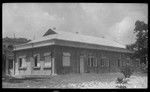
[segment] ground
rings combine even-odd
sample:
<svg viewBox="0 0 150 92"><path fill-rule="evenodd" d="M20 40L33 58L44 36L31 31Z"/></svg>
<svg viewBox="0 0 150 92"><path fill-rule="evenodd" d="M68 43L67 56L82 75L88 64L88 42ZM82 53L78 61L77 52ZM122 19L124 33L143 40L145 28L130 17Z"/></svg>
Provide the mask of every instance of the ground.
<svg viewBox="0 0 150 92"><path fill-rule="evenodd" d="M123 76L122 74L118 73L110 73L100 74L96 74L92 73L94 74L77 74L59 75L55 76L39 78L31 78L19 79L3 80L2 85L3 88L79 88L83 89L88 88L99 88L97 89L106 88L117 88L116 86L119 84L116 84L116 78L119 77ZM143 74L142 74L134 73L129 80L128 84L126 84L126 87L129 88L147 88L147 75Z"/></svg>

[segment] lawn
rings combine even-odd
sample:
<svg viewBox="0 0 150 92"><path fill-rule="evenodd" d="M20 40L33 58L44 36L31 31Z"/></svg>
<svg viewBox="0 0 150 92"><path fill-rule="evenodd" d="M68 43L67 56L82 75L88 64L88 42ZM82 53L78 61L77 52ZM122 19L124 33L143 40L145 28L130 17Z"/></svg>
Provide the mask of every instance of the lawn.
<svg viewBox="0 0 150 92"><path fill-rule="evenodd" d="M83 89L86 88L96 88L100 89L101 88L116 88L116 82L115 82L117 77L122 76L123 76L122 74L118 73L110 73L100 74L96 74L92 73L94 74L75 74L61 75L53 76L38 78L29 78L19 79L3 80L2 85L3 88L79 88ZM133 74L130 79L130 80L126 86L128 88L147 88L147 75L143 74Z"/></svg>

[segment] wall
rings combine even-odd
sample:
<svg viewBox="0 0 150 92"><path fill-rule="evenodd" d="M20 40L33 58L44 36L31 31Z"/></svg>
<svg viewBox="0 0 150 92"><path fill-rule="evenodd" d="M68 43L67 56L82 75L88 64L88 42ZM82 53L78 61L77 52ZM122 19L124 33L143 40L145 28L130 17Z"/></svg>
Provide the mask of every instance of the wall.
<svg viewBox="0 0 150 92"><path fill-rule="evenodd" d="M77 63L78 65L79 59L77 56L78 54L77 55L78 51L75 47L74 50L72 48L68 48L67 46L67 48L60 46L55 46L56 50L55 52L56 58L55 57L56 63L56 72L59 74L71 73L75 73L79 72L78 69L79 69ZM70 61L70 67L63 67L62 64L62 60L63 52L69 52L71 54Z"/></svg>
<svg viewBox="0 0 150 92"><path fill-rule="evenodd" d="M80 57L83 53L85 55L84 62L85 67L84 68L86 73L87 71L90 72L100 73L107 72L115 72L119 71L118 62L118 60L121 56L121 61L125 61L126 63L126 58L130 56L129 55L124 53L112 52L107 51L97 50L84 49L71 47L59 46L55 46L56 50L55 52L56 54L56 59L55 59L57 64L56 65L56 70L58 74L75 73L80 73ZM70 67L63 67L62 64L62 55L63 57L62 53L64 52L69 52L71 55L71 61L70 59L71 64ZM97 57L98 61L98 66L96 67L88 67L87 64L87 57L89 54L90 53L96 57ZM110 67L107 68L101 67L101 62L102 56L109 58L110 63Z"/></svg>
<svg viewBox="0 0 150 92"><path fill-rule="evenodd" d="M73 47L57 46L44 46L46 47L30 49L26 50L17 51L16 54L16 58L17 58L22 55L27 55L27 69L25 70L18 70L18 62L19 61L15 62L15 75L51 75L51 69L47 70L45 70L43 69L44 59L43 54L47 52L54 52L55 66L55 73L59 74L74 73L80 73L80 57L81 55L85 55L84 60L84 68L85 72L93 72L97 73L110 72L115 72L119 71L117 64L117 61L119 58L121 54L122 61L126 61L126 59L128 56L126 54L122 55L124 53L112 52L100 50L94 50L77 48ZM90 53L96 57L97 57L98 61L98 66L94 68L88 67L87 64L87 57L89 54ZM63 67L62 64L62 60L63 52L69 52L71 55L70 60L70 67ZM39 53L40 55L40 60L41 68L39 69L33 69L34 64L33 60L32 55L37 54ZM106 68L107 67L103 68L101 66L101 60L102 56L109 58L110 63L110 67Z"/></svg>
<svg viewBox="0 0 150 92"><path fill-rule="evenodd" d="M51 69L44 69L44 53L51 52L53 51L53 46L44 46L46 47L38 48L31 49L25 50L23 50L15 52L16 53L15 58L16 56L15 67L16 67L15 70L15 75L51 75ZM22 56L25 55L27 56L27 63L26 61L27 65L27 69L26 70L22 70L18 69L18 57L21 56ZM34 67L34 63L33 56L35 54L40 54L40 63L41 67L38 69L32 68Z"/></svg>

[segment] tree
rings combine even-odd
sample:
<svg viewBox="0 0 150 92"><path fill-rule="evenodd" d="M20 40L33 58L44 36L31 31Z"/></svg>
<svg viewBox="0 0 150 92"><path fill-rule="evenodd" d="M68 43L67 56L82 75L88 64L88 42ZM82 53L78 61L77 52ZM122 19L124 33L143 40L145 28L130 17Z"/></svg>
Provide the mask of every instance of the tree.
<svg viewBox="0 0 150 92"><path fill-rule="evenodd" d="M135 52L132 57L135 58L139 58L141 62L142 63L146 63L147 62L148 52L147 53L148 49L148 24L147 24L142 21L139 21L139 20L135 22L135 27L134 32L136 35L136 42L132 44L128 45L127 44L127 49L132 50L136 51Z"/></svg>
<svg viewBox="0 0 150 92"><path fill-rule="evenodd" d="M13 52L14 45L17 45L26 43L30 41L32 41L25 38L11 38L5 37L7 38L3 38L3 47L2 52L3 50L2 55L2 64L3 70L2 68L3 76L3 77L7 77L4 75L6 75L6 71L9 71L9 67L10 69L9 64L13 64L7 59L11 59L13 56L14 55ZM9 63L6 63L7 62Z"/></svg>

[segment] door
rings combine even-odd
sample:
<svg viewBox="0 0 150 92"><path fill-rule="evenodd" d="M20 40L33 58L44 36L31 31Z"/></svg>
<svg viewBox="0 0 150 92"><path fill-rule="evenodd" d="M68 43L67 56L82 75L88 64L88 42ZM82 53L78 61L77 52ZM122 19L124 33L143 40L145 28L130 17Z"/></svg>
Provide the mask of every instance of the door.
<svg viewBox="0 0 150 92"><path fill-rule="evenodd" d="M12 75L13 73L13 59L9 59L8 62L9 60L8 65L8 71L9 75Z"/></svg>
<svg viewBox="0 0 150 92"><path fill-rule="evenodd" d="M84 73L84 57L80 57L80 73Z"/></svg>

